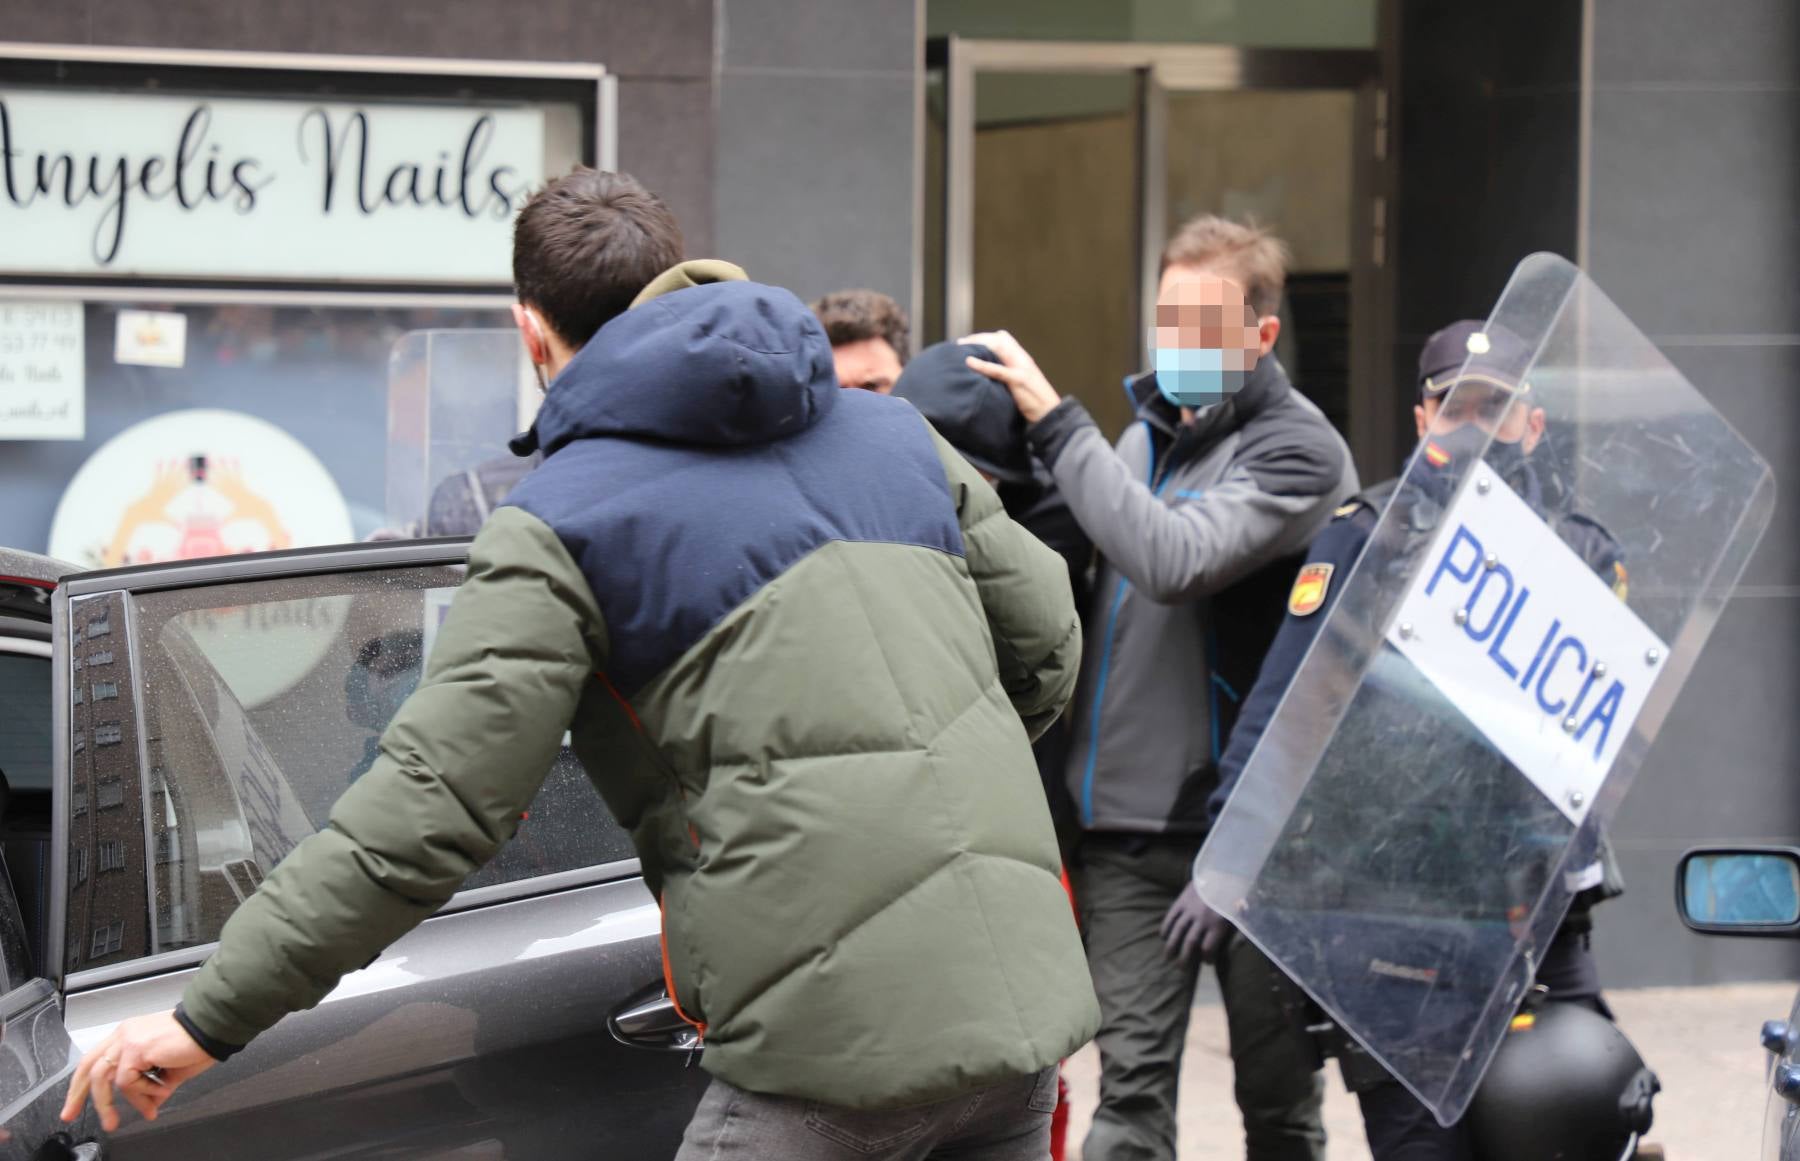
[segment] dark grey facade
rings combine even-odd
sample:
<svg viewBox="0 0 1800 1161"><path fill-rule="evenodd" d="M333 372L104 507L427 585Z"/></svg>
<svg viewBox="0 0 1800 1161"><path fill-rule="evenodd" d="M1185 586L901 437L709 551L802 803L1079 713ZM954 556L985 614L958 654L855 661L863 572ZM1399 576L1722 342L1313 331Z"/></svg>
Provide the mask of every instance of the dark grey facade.
<svg viewBox="0 0 1800 1161"><path fill-rule="evenodd" d="M1800 951L1793 943L1711 939L1686 932L1675 919L1669 893L1675 861L1682 849L1705 841L1800 843L1800 718L1791 710L1800 691L1800 466L1800 151L1800 10L1787 0L1594 0L1586 161L1589 183L1582 260L1617 302L1772 464L1781 486L1774 521L1623 810L1616 833L1624 867L1637 889L1606 915L1599 938L1606 973L1619 983L1680 983L1794 976Z"/></svg>
<svg viewBox="0 0 1800 1161"><path fill-rule="evenodd" d="M0 40L90 46L598 63L619 79L619 163L667 199L683 226L690 256L722 256L745 264L756 278L790 287L806 297L850 285L871 286L911 302L914 261L915 87L922 15L914 0L838 4L825 0L536 0L508 7L465 0L326 0L304 5L266 0L177 0L151 5L125 0L76 0L49 6L18 0L0 0Z"/></svg>
<svg viewBox="0 0 1800 1161"><path fill-rule="evenodd" d="M1793 514L1800 501L1800 392L1800 95L1800 11L1785 0L1594 0L1585 7L1551 0L1502 5L1441 5L1404 0L1391 9L1401 155L1394 375L1410 382L1423 337L1452 318L1484 316L1519 256L1543 248L1575 258L1768 460L1782 483L1775 520L1621 811L1613 835L1630 891L1598 912L1596 942L1605 980L1611 987L1792 977L1800 967L1800 948L1787 941L1724 940L1691 934L1677 920L1671 888L1680 852L1701 843L1800 843L1800 722L1791 710L1800 685L1800 546Z"/></svg>

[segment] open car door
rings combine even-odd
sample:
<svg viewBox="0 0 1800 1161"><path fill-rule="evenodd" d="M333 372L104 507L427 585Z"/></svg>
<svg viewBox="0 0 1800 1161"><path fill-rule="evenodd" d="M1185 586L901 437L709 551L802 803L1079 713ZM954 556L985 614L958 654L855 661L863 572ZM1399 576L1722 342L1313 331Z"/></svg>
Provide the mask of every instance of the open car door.
<svg viewBox="0 0 1800 1161"><path fill-rule="evenodd" d="M417 682L464 571L466 541L436 540L310 549L66 576L54 599L55 800L46 979L8 997L0 1097L21 1102L6 1124L32 1150L50 1137L73 1055L98 1043L120 1020L173 1007L231 915L293 847L325 823L335 799L373 766L381 733ZM308 1011L287 1018L227 1064L183 1086L153 1125L126 1113L124 1128L101 1142L110 1157L398 1158L673 1154L705 1080L689 1067L692 1038L661 997L660 913L641 881L633 847L565 746L515 837L447 906ZM69 1130L71 1147L96 1136L87 1124Z"/></svg>

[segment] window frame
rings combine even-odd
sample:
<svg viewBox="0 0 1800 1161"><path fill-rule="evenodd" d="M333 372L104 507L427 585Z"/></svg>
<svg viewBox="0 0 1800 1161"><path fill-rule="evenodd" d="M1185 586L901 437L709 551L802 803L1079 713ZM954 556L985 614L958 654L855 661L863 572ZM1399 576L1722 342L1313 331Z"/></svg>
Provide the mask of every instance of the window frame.
<svg viewBox="0 0 1800 1161"><path fill-rule="evenodd" d="M67 965L73 777L71 683L73 672L67 630L72 599L116 594L125 598L126 626L112 628L115 638L122 634L134 672L138 672L138 637L133 597L152 592L244 582L295 579L341 573L466 564L471 536L324 547L109 570L66 576L53 598L52 670L53 751L52 850L46 964L55 966L50 976L61 992L75 992L198 966L218 946L216 941L144 956L119 963L70 970ZM433 918L642 876L640 860L632 857L457 892ZM155 843L147 838L144 865L128 864L124 871L141 877L146 891L146 922L158 922L153 886ZM146 699L137 698L132 705L136 737L144 738ZM138 776L148 787L153 772L140 752ZM97 854L89 876L97 874ZM96 799L90 786L89 810Z"/></svg>

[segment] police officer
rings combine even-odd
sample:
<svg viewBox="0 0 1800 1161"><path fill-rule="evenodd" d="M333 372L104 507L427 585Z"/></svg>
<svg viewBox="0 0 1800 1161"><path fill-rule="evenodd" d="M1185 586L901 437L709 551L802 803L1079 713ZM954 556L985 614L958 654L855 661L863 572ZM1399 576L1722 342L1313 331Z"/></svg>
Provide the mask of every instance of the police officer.
<svg viewBox="0 0 1800 1161"><path fill-rule="evenodd" d="M1624 599L1628 576L1620 545L1598 524L1565 508L1560 481L1539 453L1547 435L1544 409L1534 405L1522 374L1533 353L1519 337L1476 321L1460 321L1432 335L1421 352L1418 402L1414 409L1424 465L1404 485L1398 477L1369 489L1339 507L1312 544L1289 597L1287 615L1240 714L1220 764L1220 786L1208 806L1215 821L1348 575L1390 503L1397 506L1392 528L1422 549L1459 480L1480 456ZM1346 1083L1358 1096L1374 1161L1470 1161L1491 1156L1463 1122L1446 1130L1429 1111L1362 1050L1347 1044L1339 1051ZM1540 998L1582 1005L1609 1019L1590 945L1590 907L1623 890L1605 847L1583 832L1600 856L1577 876L1578 894L1564 923L1544 955L1537 977ZM1222 945L1230 925L1203 903L1191 882L1168 920L1169 935L1209 957ZM1602 1097L1619 1103L1617 1090Z"/></svg>

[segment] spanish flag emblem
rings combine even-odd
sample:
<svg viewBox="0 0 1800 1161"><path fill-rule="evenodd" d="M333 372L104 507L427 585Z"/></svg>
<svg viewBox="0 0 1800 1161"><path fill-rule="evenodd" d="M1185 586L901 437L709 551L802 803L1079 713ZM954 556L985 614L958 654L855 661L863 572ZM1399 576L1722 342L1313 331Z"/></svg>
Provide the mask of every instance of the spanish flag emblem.
<svg viewBox="0 0 1800 1161"><path fill-rule="evenodd" d="M1314 563L1302 567L1291 591L1287 607L1290 614L1297 617L1307 616L1315 612L1324 602L1335 566L1330 563Z"/></svg>
<svg viewBox="0 0 1800 1161"><path fill-rule="evenodd" d="M1424 451L1424 455L1428 463L1435 468L1441 469L1447 466L1451 461L1450 453L1434 442L1427 442Z"/></svg>

